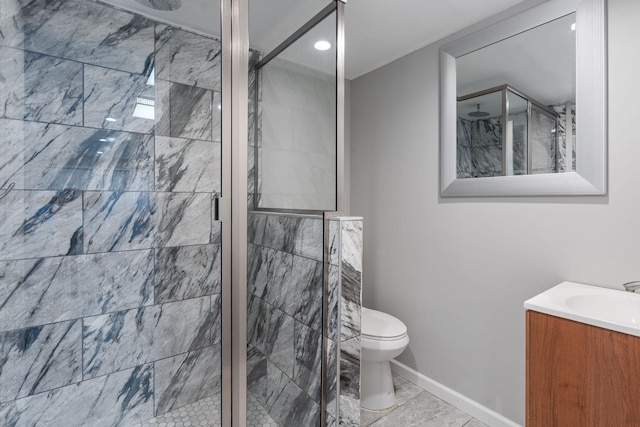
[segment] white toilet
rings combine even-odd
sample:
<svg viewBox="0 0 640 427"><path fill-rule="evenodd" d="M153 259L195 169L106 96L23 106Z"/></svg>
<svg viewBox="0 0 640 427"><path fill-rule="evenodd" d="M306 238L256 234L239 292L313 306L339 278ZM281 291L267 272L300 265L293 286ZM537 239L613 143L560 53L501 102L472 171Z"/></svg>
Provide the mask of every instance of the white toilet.
<svg viewBox="0 0 640 427"><path fill-rule="evenodd" d="M386 313L362 307L361 367L361 408L372 411L380 411L395 405L395 395L389 361L402 353L409 343L409 339L406 327L402 321Z"/></svg>

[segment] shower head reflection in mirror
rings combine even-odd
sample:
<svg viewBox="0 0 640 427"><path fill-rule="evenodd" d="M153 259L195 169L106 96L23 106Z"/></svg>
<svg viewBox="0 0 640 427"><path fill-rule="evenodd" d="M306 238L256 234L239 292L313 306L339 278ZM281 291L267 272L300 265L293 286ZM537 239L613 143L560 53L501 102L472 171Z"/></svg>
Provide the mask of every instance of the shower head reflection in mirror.
<svg viewBox="0 0 640 427"><path fill-rule="evenodd" d="M524 196L606 194L606 51L605 16L606 0L557 0L547 2L444 46L441 50L441 195L445 197L476 196ZM490 113L479 118L478 112Z"/></svg>

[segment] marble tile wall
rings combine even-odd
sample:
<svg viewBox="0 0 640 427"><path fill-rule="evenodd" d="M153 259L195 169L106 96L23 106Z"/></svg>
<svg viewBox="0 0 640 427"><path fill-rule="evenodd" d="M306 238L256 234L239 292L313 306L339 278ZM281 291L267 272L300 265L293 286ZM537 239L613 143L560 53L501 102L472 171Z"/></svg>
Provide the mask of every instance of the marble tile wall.
<svg viewBox="0 0 640 427"><path fill-rule="evenodd" d="M510 115L514 129L513 150L514 175L527 174L527 147L526 143L527 125L532 125L532 173L549 173L566 171L566 134L565 130L566 116L566 105L552 106L558 115L558 127L554 133L555 123L547 117L534 110L532 114L532 123L528 124L525 113ZM457 178L481 177L501 175L502 138L501 119L495 118L472 120L457 118ZM575 111L572 109L573 132L575 136ZM575 171L575 142L574 144L573 169Z"/></svg>
<svg viewBox="0 0 640 427"><path fill-rule="evenodd" d="M458 177L477 177L501 175L502 171L502 119L495 117L491 118L476 120L470 120L459 118L457 123L458 145L457 155L458 159Z"/></svg>
<svg viewBox="0 0 640 427"><path fill-rule="evenodd" d="M338 217L329 221L329 280L328 313L329 370L329 378L333 378L332 372L337 372L338 378L336 385L337 390L329 386L327 411L330 417L337 419L339 426L360 426L360 353L362 290L363 220L359 217Z"/></svg>
<svg viewBox="0 0 640 427"><path fill-rule="evenodd" d="M134 424L216 394L220 388L220 225L212 220L212 196L220 191L220 42L88 0L0 0L0 140L5 151L0 163L0 189L13 188L0 202L0 426L109 426ZM133 113L140 100L154 107L151 117ZM316 319L294 312L298 330ZM282 310L292 310L290 299L272 296ZM307 264L295 262L301 272L311 273ZM303 353L301 366L312 366Z"/></svg>
<svg viewBox="0 0 640 427"><path fill-rule="evenodd" d="M335 132L336 126L335 77L276 57L259 71L260 122L257 153L259 161L260 194L258 207L267 208L317 210L335 210L335 176L336 153Z"/></svg>
<svg viewBox="0 0 640 427"><path fill-rule="evenodd" d="M531 116L532 120L531 124L533 129L531 145L532 145L532 173L553 173L557 171L557 156L556 121L548 116L541 113L533 108Z"/></svg>
<svg viewBox="0 0 640 427"><path fill-rule="evenodd" d="M251 212L249 216L248 245L248 387L251 394L266 410L274 421L283 426L296 425L319 426L321 418L322 376L321 368L322 344L323 242L323 221L320 217Z"/></svg>
<svg viewBox="0 0 640 427"><path fill-rule="evenodd" d="M566 104L561 105L554 105L553 108L558 115L558 127L557 131L558 135L558 172L572 171L576 171L576 155L575 150L576 146L575 142L576 128L576 116L575 105L572 105L570 113L571 114L572 132L572 136L571 145L573 153L572 154L572 164L568 165L567 162L567 134L566 130L567 116L567 110Z"/></svg>
<svg viewBox="0 0 640 427"><path fill-rule="evenodd" d="M323 220L318 217L257 212L249 214L248 291L248 390L280 426L299 425L319 426L321 417L322 375L323 233ZM362 220L358 218L344 218L330 222L329 294L327 298L329 309L327 336L327 419L345 426L359 426L359 391L361 284L362 262Z"/></svg>

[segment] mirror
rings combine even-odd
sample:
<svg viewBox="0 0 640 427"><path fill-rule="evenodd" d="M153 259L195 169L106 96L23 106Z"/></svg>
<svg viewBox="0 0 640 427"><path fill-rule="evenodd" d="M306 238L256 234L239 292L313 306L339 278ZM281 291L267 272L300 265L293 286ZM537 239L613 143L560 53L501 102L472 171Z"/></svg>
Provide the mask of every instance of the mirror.
<svg viewBox="0 0 640 427"><path fill-rule="evenodd" d="M441 50L441 196L477 196L585 195L606 193L606 89L605 0L557 0L547 2L444 46Z"/></svg>

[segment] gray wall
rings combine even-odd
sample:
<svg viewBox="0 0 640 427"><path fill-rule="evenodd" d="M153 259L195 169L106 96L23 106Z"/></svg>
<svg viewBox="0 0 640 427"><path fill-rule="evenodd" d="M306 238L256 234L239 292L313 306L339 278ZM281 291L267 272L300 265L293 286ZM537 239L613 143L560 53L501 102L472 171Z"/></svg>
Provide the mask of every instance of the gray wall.
<svg viewBox="0 0 640 427"><path fill-rule="evenodd" d="M638 187L640 150L636 135L634 102L640 94L637 83L638 56L632 54L640 37L640 3L634 0L609 1L609 195L597 197L440 199L438 189L439 65L437 44L428 46L352 82L351 115L351 211L366 220L363 287L364 305L386 311L401 318L408 326L411 344L399 360L418 371L517 422L524 423L525 371L525 327L522 301L564 280L569 280L611 287L639 278L640 240Z"/></svg>

